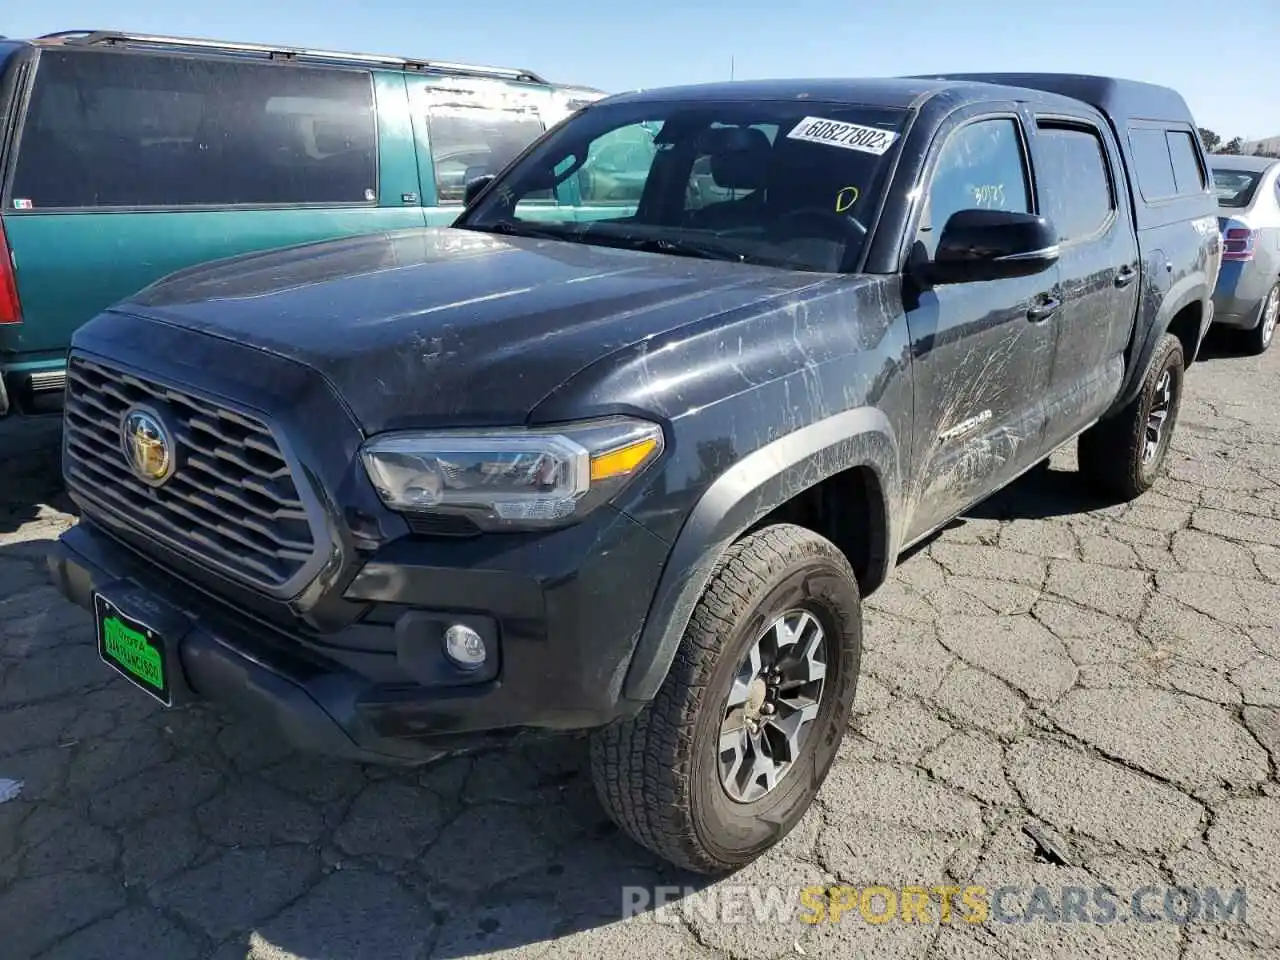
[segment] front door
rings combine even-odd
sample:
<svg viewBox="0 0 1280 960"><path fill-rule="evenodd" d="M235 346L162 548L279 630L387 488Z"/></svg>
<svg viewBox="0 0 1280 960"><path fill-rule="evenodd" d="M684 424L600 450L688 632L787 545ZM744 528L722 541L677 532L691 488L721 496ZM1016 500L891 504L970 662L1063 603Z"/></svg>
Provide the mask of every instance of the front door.
<svg viewBox="0 0 1280 960"><path fill-rule="evenodd" d="M1042 449L1045 412L1043 400L1049 379L1056 336L1057 267L1029 277L934 286L908 299L908 320L914 365L915 422L907 535L907 542L920 538L1035 463ZM925 204L912 257L930 259L949 216L959 210L981 208L1029 213L1033 204L1024 128L1020 117L1012 107L1008 114L965 118L948 132L930 163L924 194Z"/></svg>
<svg viewBox="0 0 1280 960"><path fill-rule="evenodd" d="M1118 152L1101 127L1085 119L1040 116L1031 145L1044 212L1057 228L1060 244L1060 269L1063 304L1056 326L1057 342L1047 401L1046 444L1057 447L1097 419L1115 398L1124 375L1124 357L1136 316L1140 288L1138 247L1127 204L1120 204L1113 184L1122 183L1123 172L1117 167Z"/></svg>

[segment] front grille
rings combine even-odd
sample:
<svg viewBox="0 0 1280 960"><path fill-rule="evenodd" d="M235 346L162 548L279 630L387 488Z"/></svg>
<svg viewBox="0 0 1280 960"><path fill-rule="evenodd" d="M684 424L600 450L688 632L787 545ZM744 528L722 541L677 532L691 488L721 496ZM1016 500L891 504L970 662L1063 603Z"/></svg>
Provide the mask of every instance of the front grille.
<svg viewBox="0 0 1280 960"><path fill-rule="evenodd" d="M68 488L178 551L258 587L278 588L289 582L317 552L307 513L286 460L270 429L257 419L155 381L74 355L69 362L64 424L65 471ZM177 449L174 473L161 486L152 486L138 478L125 456L120 425L127 409L139 403L159 413L171 432Z"/></svg>

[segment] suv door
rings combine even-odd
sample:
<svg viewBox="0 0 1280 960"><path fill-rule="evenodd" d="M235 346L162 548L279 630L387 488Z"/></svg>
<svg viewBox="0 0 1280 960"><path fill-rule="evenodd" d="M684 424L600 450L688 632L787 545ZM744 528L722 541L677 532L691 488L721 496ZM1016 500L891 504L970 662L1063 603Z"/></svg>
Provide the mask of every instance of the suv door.
<svg viewBox="0 0 1280 960"><path fill-rule="evenodd" d="M1053 368L1048 392L1046 442L1052 447L1066 441L1101 415L1116 396L1124 375L1125 357L1135 319L1140 289L1138 245L1128 205L1119 203L1118 184L1123 183L1118 151L1100 124L1083 118L1039 115L1031 148L1044 211L1058 229L1063 306L1054 325L1056 336Z"/></svg>
<svg viewBox="0 0 1280 960"><path fill-rule="evenodd" d="M997 281L940 285L907 297L907 317L914 361L915 417L913 515L908 526L907 541L918 539L1034 464L1041 457L1046 395L1054 346L1057 267L1031 276ZM1005 113L983 112L958 119L935 141L922 193L924 205L910 256L916 262L931 258L948 217L959 210L981 208L1026 212L1034 210L1025 128L1015 105Z"/></svg>

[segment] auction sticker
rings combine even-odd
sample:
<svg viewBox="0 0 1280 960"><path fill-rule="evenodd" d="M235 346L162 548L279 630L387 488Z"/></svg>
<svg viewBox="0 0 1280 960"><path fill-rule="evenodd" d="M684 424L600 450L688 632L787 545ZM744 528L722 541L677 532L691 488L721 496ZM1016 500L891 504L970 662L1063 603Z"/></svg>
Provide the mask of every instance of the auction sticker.
<svg viewBox="0 0 1280 960"><path fill-rule="evenodd" d="M878 155L883 155L899 137L896 132L853 123L836 121L817 117L805 117L786 135L790 139L822 144Z"/></svg>

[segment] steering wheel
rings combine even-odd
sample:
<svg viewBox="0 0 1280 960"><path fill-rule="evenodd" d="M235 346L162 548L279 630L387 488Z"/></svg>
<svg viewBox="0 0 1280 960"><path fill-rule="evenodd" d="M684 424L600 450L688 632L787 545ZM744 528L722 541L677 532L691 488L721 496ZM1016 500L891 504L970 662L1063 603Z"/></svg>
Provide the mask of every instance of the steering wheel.
<svg viewBox="0 0 1280 960"><path fill-rule="evenodd" d="M770 232L786 236L788 232L783 225L795 222L799 228L807 222L819 227L821 237L842 242L860 241L867 233L866 227L857 218L820 207L815 206L796 209L783 214L775 220ZM802 233L797 237L794 227L789 239L796 239L810 235Z"/></svg>

